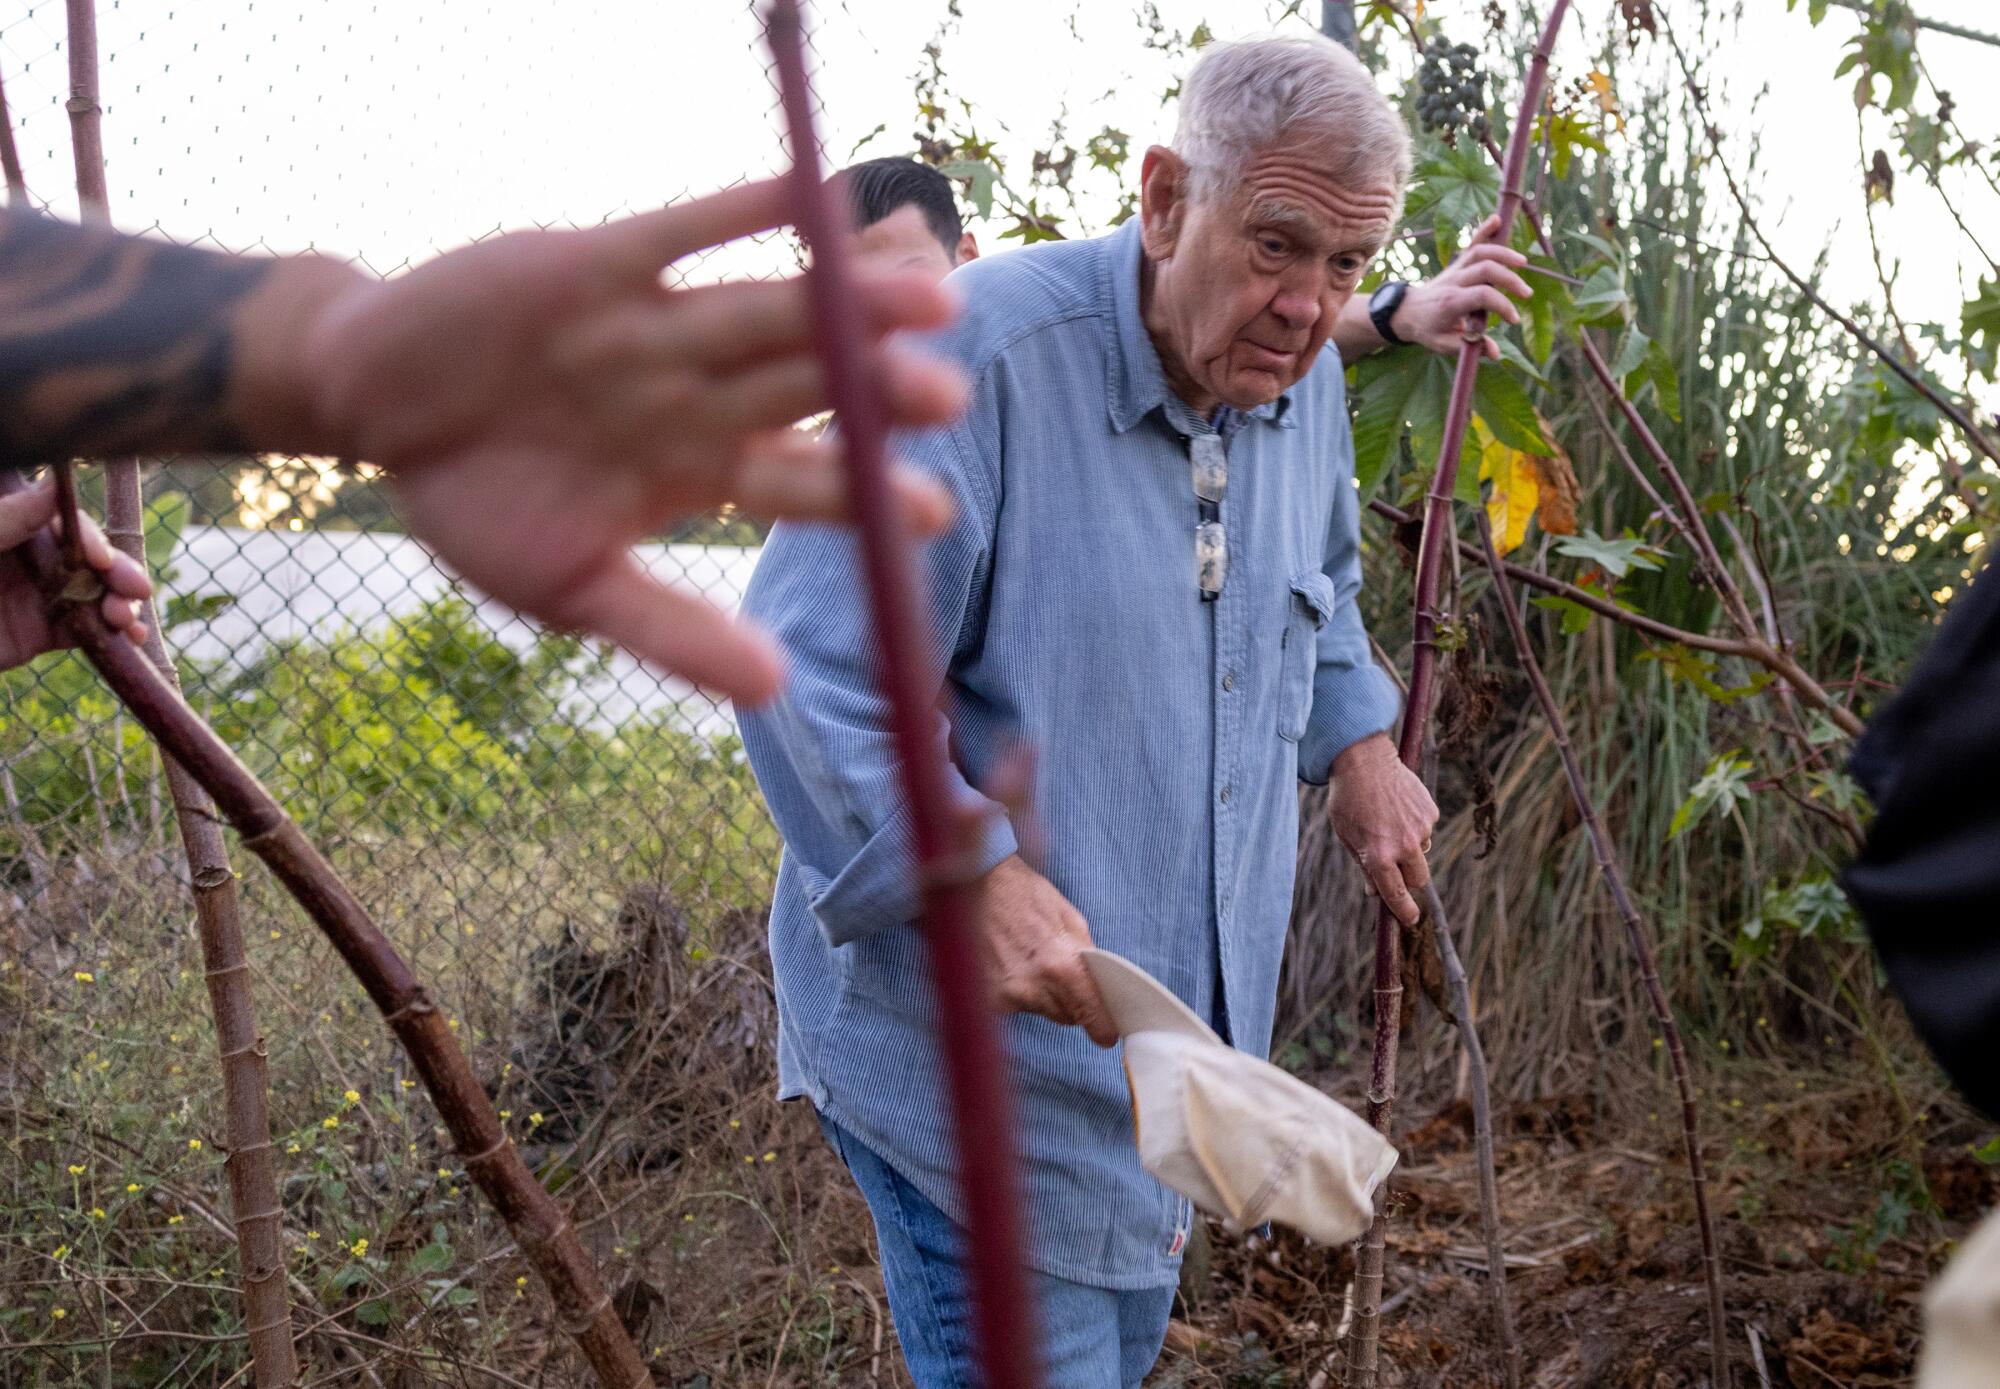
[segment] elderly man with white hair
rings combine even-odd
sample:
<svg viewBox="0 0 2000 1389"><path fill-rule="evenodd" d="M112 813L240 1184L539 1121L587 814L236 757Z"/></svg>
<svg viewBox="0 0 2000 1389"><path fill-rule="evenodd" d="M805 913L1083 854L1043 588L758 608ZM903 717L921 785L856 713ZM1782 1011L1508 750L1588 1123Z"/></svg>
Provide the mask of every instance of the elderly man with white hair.
<svg viewBox="0 0 2000 1389"><path fill-rule="evenodd" d="M1517 320L1520 255L1478 243L1436 280L1354 301L1356 286L1395 228L1411 164L1407 131L1351 54L1314 36L1213 45L1185 81L1174 144L1145 153L1140 214L1110 235L975 261L951 275L966 310L933 344L970 376L970 407L958 423L902 436L899 451L952 489L959 520L925 555L928 615L946 664L939 720L967 806L983 812L973 916L1009 1019L1029 1238L1049 1382L1092 1389L1139 1384L1159 1353L1193 1211L1141 1168L1110 1019L1080 954L1094 943L1143 966L1239 1049L1267 1050L1293 883L1300 781L1332 784L1334 826L1393 910L1413 921L1436 807L1386 737L1399 707L1393 683L1373 665L1359 613L1358 507L1341 359L1405 339L1454 350L1469 309ZM743 720L746 749L786 843L770 928L779 1000L781 1096L809 1098L872 1209L892 1312L915 1383L927 1389L973 1382L965 1245L918 912L912 849L849 539L833 528L785 524L773 531L746 601L789 649L790 684L779 702ZM979 791L1022 739L1036 747L1029 827Z"/></svg>

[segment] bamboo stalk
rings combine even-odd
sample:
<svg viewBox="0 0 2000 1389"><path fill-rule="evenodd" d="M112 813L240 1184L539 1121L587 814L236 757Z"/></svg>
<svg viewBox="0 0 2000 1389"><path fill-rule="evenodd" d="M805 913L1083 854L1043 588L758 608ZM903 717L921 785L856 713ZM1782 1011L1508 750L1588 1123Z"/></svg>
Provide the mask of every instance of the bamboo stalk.
<svg viewBox="0 0 2000 1389"><path fill-rule="evenodd" d="M1586 827L1597 866L1623 925L1649 1000L1662 1033L1681 1104L1682 1130L1703 1253L1711 1330L1712 1370L1716 1389L1729 1389L1727 1326L1718 1243L1700 1147L1697 1110L1685 1048L1660 978L1646 928L1633 902L1618 856L1588 787L1565 722L1534 651L1483 511L1475 517L1494 584L1519 661L1547 722L1575 805Z"/></svg>
<svg viewBox="0 0 2000 1389"><path fill-rule="evenodd" d="M775 60L789 137L797 224L813 248L807 282L821 361L837 417L878 653L876 673L890 704L890 721L913 827L922 898L922 921L940 1019L938 1040L948 1080L961 1186L970 1233L966 1255L983 1385L988 1389L1027 1389L1041 1379L1023 1265L1023 1246L1015 1178L1011 1086L969 913L968 845L975 829L956 811L947 782L943 748L932 733L941 676L920 624L912 543L889 497L879 377L858 333L862 321L845 264L844 220L821 178L799 0L774 0L766 11L767 37Z"/></svg>
<svg viewBox="0 0 2000 1389"><path fill-rule="evenodd" d="M180 764L166 759L165 776L187 866L221 1070L231 1219L235 1222L247 1335L257 1389L282 1389L297 1382L299 1371L286 1285L283 1222L269 1118L267 1052L257 1027L241 920L239 888L213 802ZM108 190L103 158L94 0L67 0L71 133L81 215L86 222L109 224ZM142 487L138 459L121 457L106 464L105 528L110 541L145 570ZM156 606L148 599L140 608L148 633L144 652L168 687L178 692L178 675L165 647Z"/></svg>
<svg viewBox="0 0 2000 1389"><path fill-rule="evenodd" d="M1476 1168L1488 1265L1488 1288L1507 1389L1520 1389L1522 1354L1515 1328L1507 1284L1498 1199L1489 1079L1483 1048L1476 1029L1468 979L1456 947L1441 899L1433 882L1426 885L1425 900L1462 1043L1473 1110Z"/></svg>
<svg viewBox="0 0 2000 1389"><path fill-rule="evenodd" d="M3 177L8 196L8 206L26 207L28 195L4 91L4 86L0 84L0 177Z"/></svg>
<svg viewBox="0 0 2000 1389"><path fill-rule="evenodd" d="M1466 316L1446 417L1442 445L1428 494L1417 564L1412 672L1398 753L1406 766L1417 772L1431 718L1436 660L1436 594L1441 561L1455 534L1452 509L1460 453L1470 420L1476 375L1483 353L1487 315L1482 311ZM1367 1114L1372 1126L1387 1134L1393 1119L1402 986L1399 924L1385 905L1378 905L1375 924L1374 989L1375 1013ZM1556 0L1533 53L1507 149L1498 211L1498 241L1504 245L1520 203L1534 124L1547 78L1550 53L1570 0ZM1351 1389L1374 1389L1378 1374L1381 1293L1386 1240L1385 1213L1379 1212L1357 1254L1355 1335L1350 1343L1348 1378Z"/></svg>
<svg viewBox="0 0 2000 1389"><path fill-rule="evenodd" d="M514 1239L551 1293L560 1328L576 1342L601 1384L610 1389L641 1389L652 1382L568 1216L525 1166L435 1001L337 873L260 783L139 650L103 622L99 601L104 589L94 575L72 575L47 532L32 538L21 550L60 624L114 693L163 748L206 791L249 849L262 859L336 949L387 1021L428 1090L469 1174L509 1227ZM12 470L0 470L0 495L20 490L24 483Z"/></svg>

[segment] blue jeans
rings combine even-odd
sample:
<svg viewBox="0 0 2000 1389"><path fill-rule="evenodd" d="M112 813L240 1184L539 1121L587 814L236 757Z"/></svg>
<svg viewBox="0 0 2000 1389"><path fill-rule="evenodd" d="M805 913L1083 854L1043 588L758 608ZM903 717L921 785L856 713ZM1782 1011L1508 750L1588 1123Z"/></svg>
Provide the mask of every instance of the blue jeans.
<svg viewBox="0 0 2000 1389"><path fill-rule="evenodd" d="M911 1377L918 1389L974 1389L978 1382L969 1286L962 1260L966 1232L851 1134L820 1115L820 1126L858 1184L873 1217L890 1311ZM1033 1271L1029 1276L1036 1296L1046 1389L1138 1389L1156 1360L1164 1340L1175 1291L1172 1286L1132 1291L1103 1290Z"/></svg>

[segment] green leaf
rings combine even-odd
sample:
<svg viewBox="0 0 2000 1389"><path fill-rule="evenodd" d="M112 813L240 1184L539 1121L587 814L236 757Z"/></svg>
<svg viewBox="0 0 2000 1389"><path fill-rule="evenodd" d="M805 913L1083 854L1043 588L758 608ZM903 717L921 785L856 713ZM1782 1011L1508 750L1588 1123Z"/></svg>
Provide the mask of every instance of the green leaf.
<svg viewBox="0 0 2000 1389"><path fill-rule="evenodd" d="M1990 379L1996 375L1996 355L2000 355L2000 278L1990 279L1982 277L1978 284L1978 295L1964 306L1961 316L1961 328L1968 357L1981 372Z"/></svg>
<svg viewBox="0 0 2000 1389"><path fill-rule="evenodd" d="M1580 151L1588 149L1602 154L1608 152L1608 147L1584 118L1575 112L1541 116L1537 123L1536 140L1546 139L1549 145L1552 171L1557 179L1567 179L1573 159Z"/></svg>
<svg viewBox="0 0 2000 1389"><path fill-rule="evenodd" d="M1468 141L1457 149L1439 143L1430 148L1416 166L1414 183L1406 203L1405 225L1419 225L1427 216L1435 233L1440 259L1448 263L1457 249L1459 233L1480 223L1498 207L1499 173L1484 153Z"/></svg>
<svg viewBox="0 0 2000 1389"><path fill-rule="evenodd" d="M1600 266L1591 273L1574 297L1574 305L1580 320L1590 323L1622 321L1629 307L1629 298L1618 270L1612 266Z"/></svg>
<svg viewBox="0 0 2000 1389"><path fill-rule="evenodd" d="M448 1245L433 1243L419 1248L411 1257L408 1267L410 1273L417 1276L442 1272L451 1267L454 1255L452 1249Z"/></svg>
<svg viewBox="0 0 2000 1389"><path fill-rule="evenodd" d="M1628 328L1618 348L1611 366L1612 374L1622 381L1633 373L1644 359L1648 348L1652 345L1652 339L1635 325ZM1631 393L1632 386L1627 382L1627 394Z"/></svg>
<svg viewBox="0 0 2000 1389"><path fill-rule="evenodd" d="M146 504L143 523L144 553L149 571L154 575L164 577L188 520L190 509L188 497L184 493L172 492L159 495Z"/></svg>
<svg viewBox="0 0 2000 1389"><path fill-rule="evenodd" d="M212 593L199 595L176 594L168 598L162 607L161 624L163 630L171 630L185 623L208 621L236 604L238 596L228 593Z"/></svg>
<svg viewBox="0 0 2000 1389"><path fill-rule="evenodd" d="M955 160L939 166L939 172L949 178L968 180L966 197L982 220L990 217L994 201L995 187L999 180L999 173L992 164L982 160Z"/></svg>
<svg viewBox="0 0 2000 1389"><path fill-rule="evenodd" d="M1634 569L1657 570L1661 567L1656 548L1629 534L1620 539L1606 539L1591 530L1579 535L1562 537L1556 540L1555 547L1558 553L1591 563L1616 578L1621 578Z"/></svg>
<svg viewBox="0 0 2000 1389"><path fill-rule="evenodd" d="M1529 356L1537 363L1546 364L1552 352L1557 328L1575 317L1575 306L1566 283L1543 271L1551 268L1546 260L1536 258L1520 272L1535 292L1523 307L1522 340Z"/></svg>
<svg viewBox="0 0 2000 1389"><path fill-rule="evenodd" d="M1663 346L1656 341L1649 344L1645 354L1644 367L1646 375L1655 390L1660 408L1676 423L1680 422L1682 405L1677 371Z"/></svg>
<svg viewBox="0 0 2000 1389"><path fill-rule="evenodd" d="M1972 1156L1979 1162L1991 1165L2000 1163L2000 1135L1995 1135L1992 1139L1972 1151Z"/></svg>
<svg viewBox="0 0 2000 1389"><path fill-rule="evenodd" d="M1353 427L1357 482L1364 502L1371 496L1395 464L1406 428L1417 424L1420 438L1425 432L1441 436L1444 407L1450 384L1437 356L1413 345L1370 355L1354 367L1354 391L1357 404Z"/></svg>
<svg viewBox="0 0 2000 1389"><path fill-rule="evenodd" d="M1495 438L1521 452L1546 456L1552 453L1554 447L1544 434L1533 404L1518 380L1510 373L1493 364L1486 364L1477 374L1474 390L1475 411Z"/></svg>
<svg viewBox="0 0 2000 1389"><path fill-rule="evenodd" d="M1575 635L1585 630L1596 613L1570 599L1557 596L1545 595L1532 598L1530 602L1534 605L1559 614L1561 633L1566 636Z"/></svg>
<svg viewBox="0 0 2000 1389"><path fill-rule="evenodd" d="M1751 764L1733 751L1714 757L1676 811L1670 823L1668 836L1670 840L1696 825L1712 811L1727 812L1732 806L1751 800L1749 785Z"/></svg>

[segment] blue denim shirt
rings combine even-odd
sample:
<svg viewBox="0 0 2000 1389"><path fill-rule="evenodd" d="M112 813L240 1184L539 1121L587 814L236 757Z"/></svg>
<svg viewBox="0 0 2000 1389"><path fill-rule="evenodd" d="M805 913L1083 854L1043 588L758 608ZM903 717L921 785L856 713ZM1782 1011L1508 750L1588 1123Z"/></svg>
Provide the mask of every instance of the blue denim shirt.
<svg viewBox="0 0 2000 1389"><path fill-rule="evenodd" d="M961 512L953 530L927 547L921 568L933 632L948 665L937 734L948 739L965 798L1019 738L1038 749L1033 805L1044 873L1087 918L1095 943L1138 962L1250 1053L1267 1050L1293 885L1299 781L1324 782L1337 753L1395 720L1395 688L1373 664L1358 613L1358 507L1341 363L1331 347L1286 397L1243 415L1203 421L1171 394L1141 317L1137 219L1103 239L1047 244L966 266L952 276L966 310L932 345L962 366L974 384L969 410L958 424L901 437L897 452L947 483ZM741 721L747 752L786 844L769 928L780 1008L780 1095L807 1096L957 1220L961 1218L924 946L916 929L911 840L871 652L853 541L832 527L784 524L773 529L745 603L784 642L790 669L784 696ZM1008 1018L1032 1264L1056 1276L1116 1290L1173 1282L1190 1212L1140 1168L1118 1052L1097 1049L1080 1030L1027 1016ZM1201 601L1193 549L1198 512L1184 436L1219 426L1228 437L1227 580L1217 601ZM993 804L981 857L988 867L1018 849L1013 826Z"/></svg>

